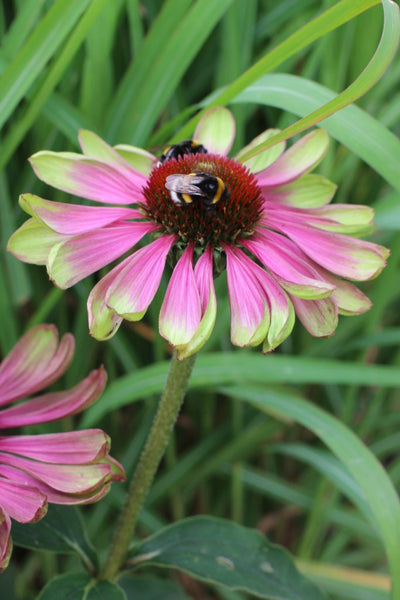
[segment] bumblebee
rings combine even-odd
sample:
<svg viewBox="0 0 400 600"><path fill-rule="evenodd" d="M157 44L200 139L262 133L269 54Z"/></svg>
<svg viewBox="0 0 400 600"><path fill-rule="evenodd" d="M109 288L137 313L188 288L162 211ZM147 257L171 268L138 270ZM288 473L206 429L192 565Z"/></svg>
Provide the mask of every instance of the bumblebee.
<svg viewBox="0 0 400 600"><path fill-rule="evenodd" d="M189 139L188 140L184 140L178 144L169 146L164 149L164 151L159 160L160 165L161 164L166 161L173 159L178 159L183 157L188 154L203 154L207 153L207 149L201 144L197 140Z"/></svg>
<svg viewBox="0 0 400 600"><path fill-rule="evenodd" d="M217 204L223 200L228 198L229 192L223 180L208 173L197 171L197 172L186 174L177 174L169 175L166 179L166 188L170 191L170 196L174 203L183 206L197 202L201 203L208 212L212 212Z"/></svg>

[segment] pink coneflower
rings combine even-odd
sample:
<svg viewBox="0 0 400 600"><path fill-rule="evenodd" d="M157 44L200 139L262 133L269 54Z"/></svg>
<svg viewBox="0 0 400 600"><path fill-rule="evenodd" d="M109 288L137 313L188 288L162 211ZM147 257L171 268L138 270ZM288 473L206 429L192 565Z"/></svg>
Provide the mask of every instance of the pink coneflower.
<svg viewBox="0 0 400 600"><path fill-rule="evenodd" d="M180 359L197 351L209 337L216 319L217 305L213 279L226 269L231 312L231 343L241 346L263 344L264 353L274 349L290 334L296 314L313 336L330 336L335 330L339 313L348 315L362 313L372 306L367 297L346 279L363 280L375 277L384 266L388 251L383 247L356 238L369 231L373 213L368 206L329 205L336 187L323 176L309 173L321 160L328 146L328 136L324 130L314 130L287 149L283 142L245 161L245 152L274 134L276 130L264 132L234 158L228 158L234 135L234 121L228 109L214 107L203 116L194 134L195 143L185 142L183 152L170 151L160 160L145 151L129 146L111 147L91 132L81 131L79 136L83 154L40 152L31 157L31 162L38 177L57 188L87 199L112 205L108 207L58 203L27 194L21 196L21 207L32 216L10 239L9 250L23 261L47 265L49 276L59 287L66 288L129 253L96 284L88 298L89 328L95 339L106 339L113 335L123 319L134 321L142 318L157 291L168 258L172 271L161 309L159 323L160 333L177 348Z"/></svg>
<svg viewBox="0 0 400 600"><path fill-rule="evenodd" d="M46 514L48 502L59 504L78 504L95 502L106 494L113 480L124 480L124 474L122 466L109 456L110 440L103 431L92 429L64 433L33 435L0 435L0 572L7 567L12 549L12 541L10 536L11 518L23 523L38 521ZM17 403L23 397L33 394L54 382L64 373L72 357L74 346L74 337L67 333L59 342L55 326L39 325L30 330L17 344L0 365L0 430L4 431L10 428L47 423L79 412L94 402L103 390L106 377L103 368L94 371L85 379L69 391L48 393Z"/></svg>

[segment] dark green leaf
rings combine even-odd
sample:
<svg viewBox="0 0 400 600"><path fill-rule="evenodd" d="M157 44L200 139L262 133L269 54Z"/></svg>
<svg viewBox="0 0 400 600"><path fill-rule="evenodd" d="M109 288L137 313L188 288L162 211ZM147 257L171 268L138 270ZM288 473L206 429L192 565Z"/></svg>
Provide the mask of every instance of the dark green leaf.
<svg viewBox="0 0 400 600"><path fill-rule="evenodd" d="M71 553L76 552L87 566L91 568L97 567L98 562L96 553L87 538L79 511L73 507L50 505L47 515L38 523L30 524L22 524L14 522L12 528L12 536L15 544L21 546L33 549L40 549L49 550L62 553Z"/></svg>
<svg viewBox="0 0 400 600"><path fill-rule="evenodd" d="M258 532L229 521L208 517L195 517L180 521L173 525L165 528L137 546L131 558L131 564L142 565L153 565L183 570L192 576L208 582L225 586L232 590L242 590L262 598L273 600L321 600L326 597L310 582L305 579L297 570L290 555L282 548L272 544Z"/></svg>
<svg viewBox="0 0 400 600"><path fill-rule="evenodd" d="M150 576L126 575L117 582L125 592L128 600L161 600L189 600L189 596L187 596L182 588L176 582Z"/></svg>
<svg viewBox="0 0 400 600"><path fill-rule="evenodd" d="M126 600L126 595L120 587L115 584L108 581L95 582L90 575L83 573L70 573L70 574L58 576L50 581L40 593L37 600Z"/></svg>

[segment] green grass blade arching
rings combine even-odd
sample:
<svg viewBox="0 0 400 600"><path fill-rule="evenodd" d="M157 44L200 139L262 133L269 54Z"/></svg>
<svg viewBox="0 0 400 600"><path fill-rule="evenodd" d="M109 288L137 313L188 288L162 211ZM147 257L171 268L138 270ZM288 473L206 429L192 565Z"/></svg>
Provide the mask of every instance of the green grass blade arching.
<svg viewBox="0 0 400 600"><path fill-rule="evenodd" d="M274 48L225 89L214 97L207 107L219 105L225 106L229 103L241 92L263 76L271 71L304 48L333 30L354 18L369 8L377 4L378 0L342 0L335 5L305 25L280 44ZM201 116L206 109L204 109L187 123L174 137L171 141L175 142L190 136L193 132Z"/></svg>
<svg viewBox="0 0 400 600"><path fill-rule="evenodd" d="M400 140L379 122L367 113L355 105L351 105L323 121L321 125L334 138L346 146L368 164L396 189L400 191L400 184L398 174L398 158L400 154ZM240 103L255 103L278 107L286 111L302 116L307 115L322 103L328 102L336 96L334 92L317 83L293 75L279 74L270 74L261 79L239 95L234 101Z"/></svg>

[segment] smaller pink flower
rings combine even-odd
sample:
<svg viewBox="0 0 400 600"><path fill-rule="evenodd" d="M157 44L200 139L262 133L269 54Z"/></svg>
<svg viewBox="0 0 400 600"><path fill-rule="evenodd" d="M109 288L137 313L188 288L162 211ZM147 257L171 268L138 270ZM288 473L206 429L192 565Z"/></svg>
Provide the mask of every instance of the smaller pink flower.
<svg viewBox="0 0 400 600"><path fill-rule="evenodd" d="M7 567L12 550L11 529L11 518L23 523L39 521L46 513L48 502L59 504L79 504L95 502L106 494L112 481L125 479L123 467L109 456L110 438L101 430L92 429L55 434L0 436L0 572ZM106 375L102 366L69 391L47 393L19 402L21 398L35 393L54 382L64 373L70 362L74 351L74 337L67 333L59 342L56 327L49 325L38 325L25 334L0 365L0 430L50 422L79 412L94 402L100 395L105 385Z"/></svg>

